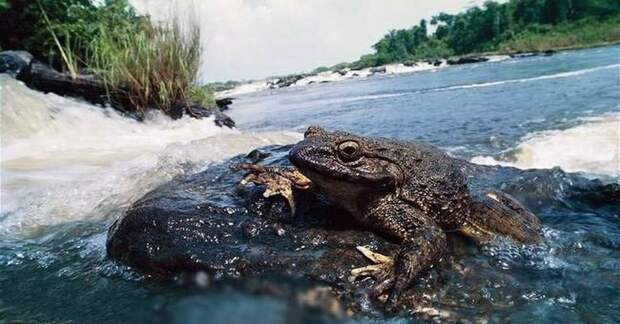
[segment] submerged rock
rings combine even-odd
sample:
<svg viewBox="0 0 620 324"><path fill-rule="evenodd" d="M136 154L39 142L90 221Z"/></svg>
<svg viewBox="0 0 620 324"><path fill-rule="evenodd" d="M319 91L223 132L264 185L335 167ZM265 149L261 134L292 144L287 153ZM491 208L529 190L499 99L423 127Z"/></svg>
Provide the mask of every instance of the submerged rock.
<svg viewBox="0 0 620 324"><path fill-rule="evenodd" d="M452 65L467 64L485 62L489 60L489 58L484 56L478 55L465 55L467 56L463 56L456 58L452 58L447 60L447 64Z"/></svg>

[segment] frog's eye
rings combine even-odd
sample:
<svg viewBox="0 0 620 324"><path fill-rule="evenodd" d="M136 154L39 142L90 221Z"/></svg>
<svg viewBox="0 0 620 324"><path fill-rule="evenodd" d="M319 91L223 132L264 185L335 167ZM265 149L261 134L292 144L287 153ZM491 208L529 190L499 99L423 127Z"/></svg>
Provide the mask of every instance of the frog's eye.
<svg viewBox="0 0 620 324"><path fill-rule="evenodd" d="M360 151L361 151L358 143L350 140L351 141L346 141L339 144L338 147L338 151L340 158L346 162L354 161L360 157Z"/></svg>

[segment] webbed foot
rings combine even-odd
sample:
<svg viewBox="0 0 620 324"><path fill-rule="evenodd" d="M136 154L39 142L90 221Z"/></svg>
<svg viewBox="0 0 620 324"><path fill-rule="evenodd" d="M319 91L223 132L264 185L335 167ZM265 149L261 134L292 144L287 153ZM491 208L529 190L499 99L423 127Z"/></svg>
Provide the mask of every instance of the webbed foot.
<svg viewBox="0 0 620 324"><path fill-rule="evenodd" d="M356 249L363 254L368 259L375 264L352 269L349 279L350 281L354 281L361 277L371 277L375 279L375 283L372 289L372 296L383 302L387 301L386 308L391 309L395 301L388 297L394 295L394 285L396 281L395 266L395 262L393 258L385 255L374 252L367 248L359 245Z"/></svg>
<svg viewBox="0 0 620 324"><path fill-rule="evenodd" d="M311 181L296 169L290 169L274 167L266 167L261 165L244 163L239 165L238 168L249 171L240 182L241 186L251 183L265 186L266 188L262 195L266 198L277 195L280 195L286 199L289 204L292 213L295 214L295 203L293 197L293 187L304 190L310 188Z"/></svg>
<svg viewBox="0 0 620 324"><path fill-rule="evenodd" d="M349 278L350 281L354 281L361 277L372 277L376 279L382 278L386 278L392 275L394 270L394 262L393 258L385 255L374 252L367 248L363 246L359 246L355 248L364 255L368 259L374 263L374 264L362 267L352 269L350 273L351 275Z"/></svg>

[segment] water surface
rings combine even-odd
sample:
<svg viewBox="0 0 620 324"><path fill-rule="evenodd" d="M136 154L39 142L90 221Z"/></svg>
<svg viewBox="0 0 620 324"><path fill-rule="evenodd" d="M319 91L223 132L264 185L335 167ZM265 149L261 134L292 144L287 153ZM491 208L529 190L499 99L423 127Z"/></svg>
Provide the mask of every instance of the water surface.
<svg viewBox="0 0 620 324"><path fill-rule="evenodd" d="M306 126L313 124L369 135L424 141L440 146L455 156L479 163L512 165L522 168L559 168L608 182L618 182L620 170L620 46L559 53L555 55L451 67L440 70L308 86L252 94L237 98L229 113L239 124L239 130L216 129L211 120L184 119L174 122L155 114L144 124L128 120L111 111L52 95L39 94L8 78L0 77L1 158L0 271L0 321L65 323L118 322L241 323L250 320L261 323L322 320L326 318L299 309L294 302L275 297L251 294L225 284L203 289L145 280L138 274L105 258L106 228L136 199L172 177L208 169L212 164L257 147L297 142ZM596 207L570 201L558 194L543 198L546 203L530 205L545 223L546 244L526 250L512 245L490 247L465 256L463 265L488 277L470 279L456 275L435 294L446 294L460 303L446 308L458 317L495 322L508 321L527 324L534 317L541 322L620 322L620 205ZM381 318L372 316L354 321L377 321Z"/></svg>

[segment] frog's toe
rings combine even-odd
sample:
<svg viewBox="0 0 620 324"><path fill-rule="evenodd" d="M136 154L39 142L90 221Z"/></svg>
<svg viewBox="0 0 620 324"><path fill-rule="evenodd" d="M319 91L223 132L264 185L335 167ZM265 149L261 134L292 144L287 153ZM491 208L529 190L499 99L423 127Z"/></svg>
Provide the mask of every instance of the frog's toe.
<svg viewBox="0 0 620 324"><path fill-rule="evenodd" d="M293 214L295 213L295 206L293 194L293 186L298 187L304 185L310 186L303 182L303 177L291 171L287 171L274 167L266 167L254 164L240 164L237 168L248 171L248 172L239 183L242 186L252 183L265 186L265 190L262 195L266 198L278 195L284 197L287 201Z"/></svg>
<svg viewBox="0 0 620 324"><path fill-rule="evenodd" d="M362 246L358 246L357 249L360 252L368 259L374 263L374 264L362 267L352 269L351 272L350 281L354 281L360 277L373 277L378 281L382 281L386 278L393 276L394 266L394 262L393 258L379 253L374 252L367 248Z"/></svg>

